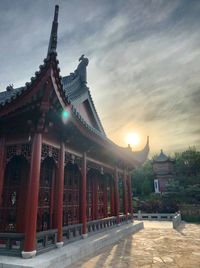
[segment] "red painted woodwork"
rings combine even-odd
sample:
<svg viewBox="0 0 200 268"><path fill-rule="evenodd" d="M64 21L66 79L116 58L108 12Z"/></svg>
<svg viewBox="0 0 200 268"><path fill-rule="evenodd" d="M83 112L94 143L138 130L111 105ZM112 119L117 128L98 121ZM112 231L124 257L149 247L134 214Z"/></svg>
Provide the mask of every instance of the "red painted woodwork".
<svg viewBox="0 0 200 268"><path fill-rule="evenodd" d="M87 213L87 220L90 221L92 220L92 203L93 205L92 201L93 203L92 194L93 193L92 189L93 191L92 186L92 180L91 176L87 176L87 194L86 192L87 198L87 209L86 207Z"/></svg>
<svg viewBox="0 0 200 268"><path fill-rule="evenodd" d="M110 204L111 216L115 215L115 207L114 192L114 185L113 178L110 178Z"/></svg>
<svg viewBox="0 0 200 268"><path fill-rule="evenodd" d="M64 193L63 200L64 198L63 207L63 224L64 226L69 225L80 223L80 190L81 178L81 174L77 165L70 162L65 166L64 179Z"/></svg>
<svg viewBox="0 0 200 268"><path fill-rule="evenodd" d="M65 147L64 143L61 143L60 150L60 155L58 165L58 170L57 185L56 190L57 188L57 203L56 216L57 214L56 220L58 233L57 234L57 242L62 242L62 232L63 214L63 202L64 184L64 170L65 152Z"/></svg>
<svg viewBox="0 0 200 268"><path fill-rule="evenodd" d="M99 219L104 218L105 211L103 210L105 210L104 203L104 184L103 177L100 175L98 175L96 180L97 184L97 213L96 218Z"/></svg>
<svg viewBox="0 0 200 268"><path fill-rule="evenodd" d="M87 163L86 157L86 153L83 154L82 165L82 192L81 196L82 206L82 225L83 223L82 229L82 233L85 234L86 234L87 230L87 215L86 211L87 201L86 193L87 185L87 171L86 167Z"/></svg>
<svg viewBox="0 0 200 268"><path fill-rule="evenodd" d="M42 141L42 134L38 133L35 133L33 137L32 146L32 154L31 159L30 174L28 186L28 199L26 213L26 225L25 238L24 251L31 251L35 250L36 242L36 228L37 220L38 198L39 189L40 171L41 155Z"/></svg>
<svg viewBox="0 0 200 268"><path fill-rule="evenodd" d="M92 220L96 220L97 219L98 211L97 203L98 203L97 185L97 180L96 175L93 171L93 173L91 173L92 185Z"/></svg>
<svg viewBox="0 0 200 268"><path fill-rule="evenodd" d="M5 109L1 109L0 113L0 117L8 114L15 111L20 108L27 103L28 104L30 104L30 101L32 97L37 95L38 92L43 86L48 79L50 75L50 72L49 65L47 65L45 70L40 74L40 79L36 79L34 83L28 88L30 89L25 90L23 94L18 98L7 104L4 108Z"/></svg>
<svg viewBox="0 0 200 268"><path fill-rule="evenodd" d="M128 198L129 210L128 210L131 215L133 214L132 199L132 189L131 180L131 176L129 173L127 182L128 192Z"/></svg>
<svg viewBox="0 0 200 268"><path fill-rule="evenodd" d="M101 175L99 171L92 169L88 172L87 177L88 184L87 189L87 211L88 219L90 220L94 220L104 218L105 215L107 215L107 193L105 193L105 185L106 187L105 181L103 175Z"/></svg>
<svg viewBox="0 0 200 268"><path fill-rule="evenodd" d="M124 213L126 216L126 220L128 220L128 202L127 195L128 197L127 188L127 175L126 171L124 171L123 178L123 197L124 209Z"/></svg>
<svg viewBox="0 0 200 268"><path fill-rule="evenodd" d="M120 220L119 215L120 206L119 208L120 204L119 195L118 183L119 185L118 180L118 176L117 167L115 170L114 177L114 181L115 197L115 214L117 218L117 222L119 225Z"/></svg>
<svg viewBox="0 0 200 268"><path fill-rule="evenodd" d="M104 177L103 184L103 197L104 211L104 215L103 215L105 219L108 215L108 181L106 177Z"/></svg>
<svg viewBox="0 0 200 268"><path fill-rule="evenodd" d="M6 148L5 137L1 137L0 140L0 206L1 208L2 200L2 196L3 188L4 178L5 162L5 154Z"/></svg>
<svg viewBox="0 0 200 268"><path fill-rule="evenodd" d="M2 205L0 208L0 231L9 232L24 232L24 213L26 201L26 191L25 194L23 190L27 188L27 180L29 167L28 163L24 157L20 156L14 156L8 163L6 167L5 174L5 179L3 189L3 195L2 201L3 199Z"/></svg>
<svg viewBox="0 0 200 268"><path fill-rule="evenodd" d="M47 230L52 228L53 218L54 197L53 199L54 192L54 188L55 176L56 168L55 163L52 157L48 157L42 162L41 166L40 179L39 195L38 206L37 227L37 231L42 231Z"/></svg>
<svg viewBox="0 0 200 268"><path fill-rule="evenodd" d="M6 161L9 162L13 157L17 155L18 156L20 155L24 157L28 161L30 161L31 155L31 144L27 143L23 143L21 144L14 144L6 146Z"/></svg>

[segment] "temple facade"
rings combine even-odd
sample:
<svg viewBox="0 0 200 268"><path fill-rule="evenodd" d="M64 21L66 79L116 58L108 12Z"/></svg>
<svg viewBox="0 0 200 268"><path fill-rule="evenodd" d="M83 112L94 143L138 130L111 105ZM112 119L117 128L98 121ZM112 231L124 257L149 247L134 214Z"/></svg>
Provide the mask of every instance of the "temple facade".
<svg viewBox="0 0 200 268"><path fill-rule="evenodd" d="M57 45L58 13L59 9L56 5L47 55L43 63L36 72L34 77L22 87L14 89L12 85L7 87L6 91L0 92L0 254L21 256L28 258L56 247L60 247L72 240L80 238L86 238L88 234L114 225L118 225L132 219L132 204L131 171L146 160L149 149L148 142L142 151L134 152L129 148L122 148L111 141L106 135L94 105L87 83L87 66L89 62L82 54L77 69L68 76L61 77L56 49Z"/></svg>

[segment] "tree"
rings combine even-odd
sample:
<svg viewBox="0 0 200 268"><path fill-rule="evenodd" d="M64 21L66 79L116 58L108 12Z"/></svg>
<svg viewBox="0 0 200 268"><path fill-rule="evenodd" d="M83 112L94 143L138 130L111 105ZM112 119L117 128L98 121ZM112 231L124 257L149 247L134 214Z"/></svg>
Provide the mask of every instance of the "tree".
<svg viewBox="0 0 200 268"><path fill-rule="evenodd" d="M176 178L182 186L186 187L190 185L200 184L200 152L196 151L195 146L194 148L190 148L187 150L181 153L175 153L175 166Z"/></svg>
<svg viewBox="0 0 200 268"><path fill-rule="evenodd" d="M132 174L132 185L133 193L136 195L146 195L152 193L154 190L154 176L152 166L152 164L150 160L147 160L144 164L144 165L134 170L134 171Z"/></svg>

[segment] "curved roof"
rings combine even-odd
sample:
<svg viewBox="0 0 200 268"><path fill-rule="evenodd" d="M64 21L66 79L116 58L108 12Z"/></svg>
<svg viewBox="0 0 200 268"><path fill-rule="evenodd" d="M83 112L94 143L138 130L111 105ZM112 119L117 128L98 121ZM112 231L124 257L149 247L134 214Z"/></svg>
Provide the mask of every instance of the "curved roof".
<svg viewBox="0 0 200 268"><path fill-rule="evenodd" d="M58 80L60 84L60 89L65 99L65 103L71 104L71 110L77 121L78 122L87 129L89 135L90 132L94 134L100 140L104 141L111 146L112 150L119 155L121 154L130 162L132 161L138 165L143 163L147 158L149 150L149 139L147 139L147 142L143 150L136 152L134 152L128 148L124 148L117 145L107 138L93 102L89 89L86 85L87 84L86 77L86 67L88 63L88 59L83 56L78 60L82 62L80 62L75 72L70 74L69 76L61 77L59 75L60 70L58 66L57 54L56 52L57 40L55 40L55 36L57 39L57 31L58 5L55 9L56 17L54 14L54 21L56 18L56 22L52 24L52 28L47 56L44 60L44 64L40 66L40 70L36 72L34 77L32 77L30 82L27 82L25 86L15 89L9 86L6 91L0 93L0 110L14 101L30 90L48 64L49 62L53 61L55 66L58 77L57 81ZM93 117L96 122L96 127L88 123L82 115L77 109L77 105L81 103L86 100L87 100L90 111L92 113Z"/></svg>
<svg viewBox="0 0 200 268"><path fill-rule="evenodd" d="M164 155L162 148L161 151L159 155L153 160L156 162L163 162L170 161L170 159L165 153Z"/></svg>

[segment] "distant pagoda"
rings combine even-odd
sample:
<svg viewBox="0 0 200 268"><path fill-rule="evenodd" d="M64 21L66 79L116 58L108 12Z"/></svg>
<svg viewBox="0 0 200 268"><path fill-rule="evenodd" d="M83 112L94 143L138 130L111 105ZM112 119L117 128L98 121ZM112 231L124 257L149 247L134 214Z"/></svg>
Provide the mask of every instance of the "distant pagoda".
<svg viewBox="0 0 200 268"><path fill-rule="evenodd" d="M157 193L161 193L166 191L166 187L170 179L172 179L172 177L174 173L174 160L170 158L170 157L163 153L163 151L162 149L160 153L153 161L153 171L155 175L154 186L156 194Z"/></svg>

